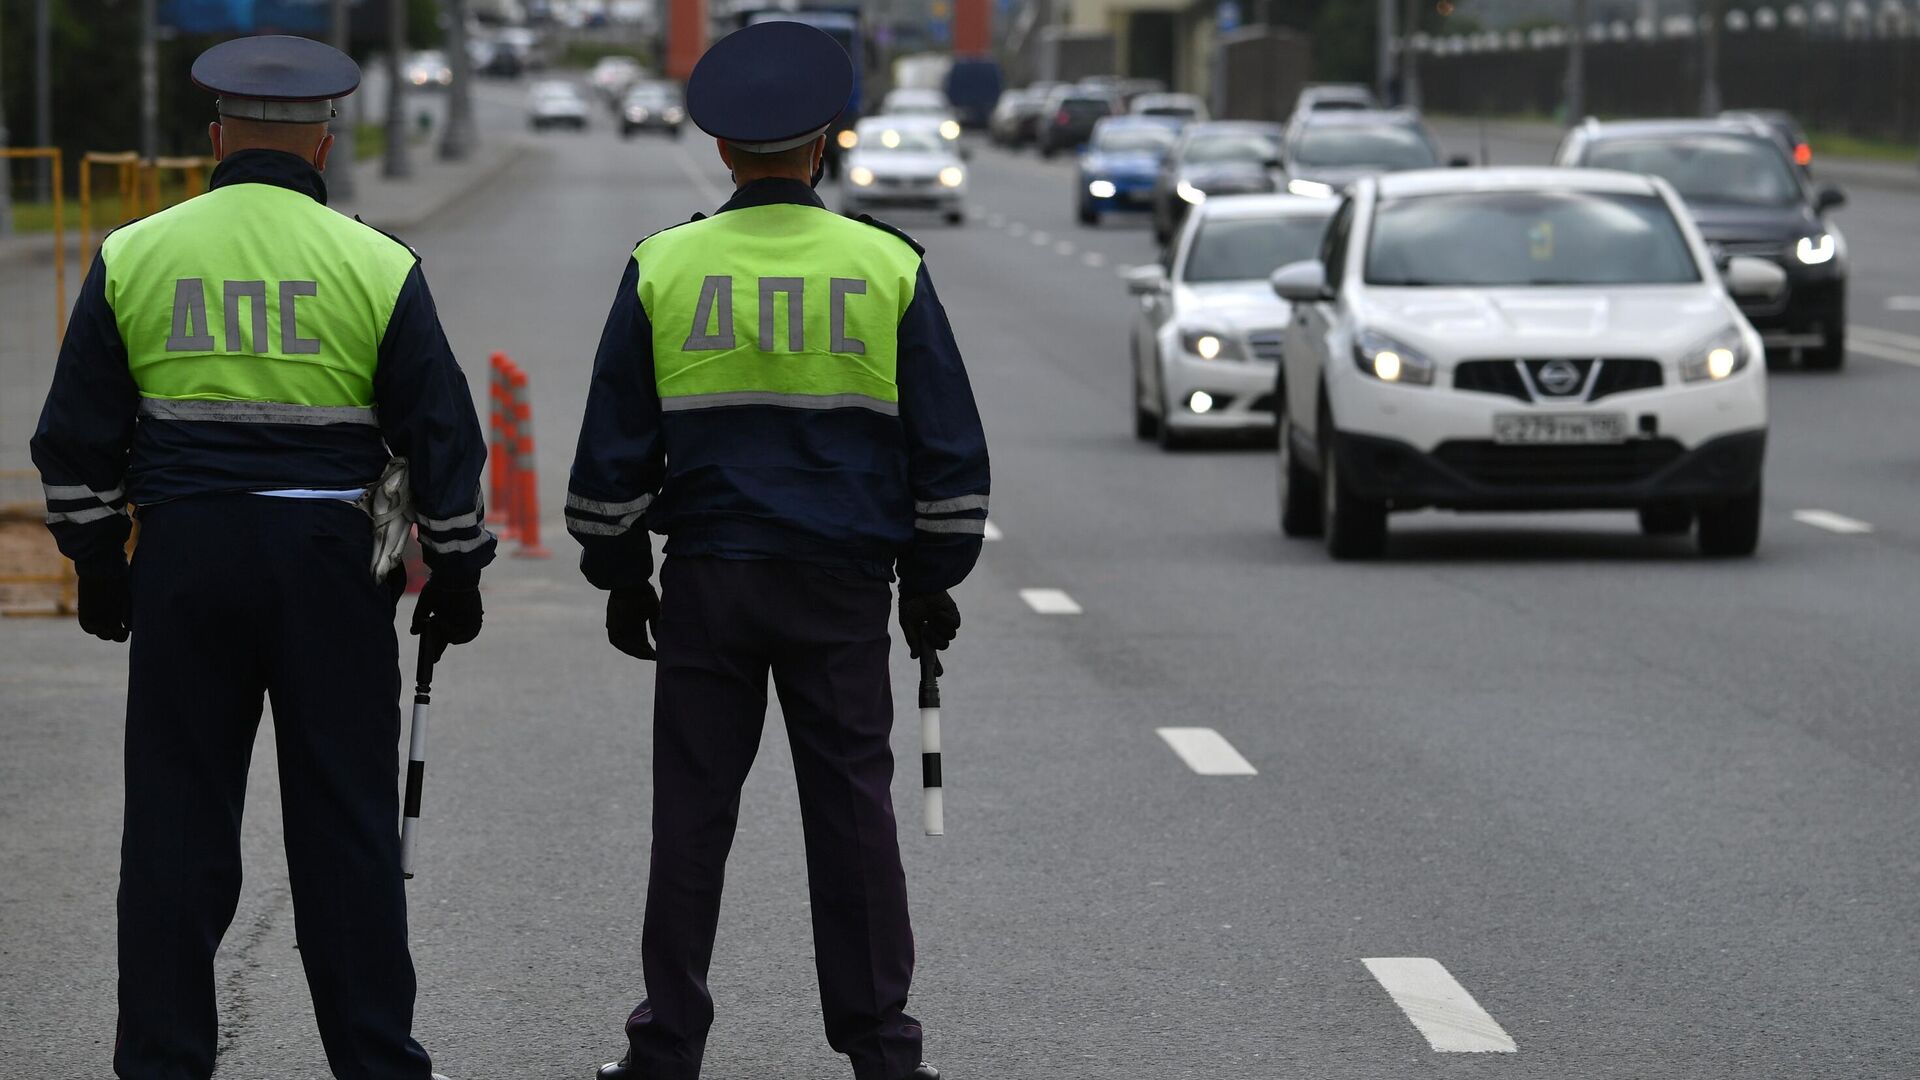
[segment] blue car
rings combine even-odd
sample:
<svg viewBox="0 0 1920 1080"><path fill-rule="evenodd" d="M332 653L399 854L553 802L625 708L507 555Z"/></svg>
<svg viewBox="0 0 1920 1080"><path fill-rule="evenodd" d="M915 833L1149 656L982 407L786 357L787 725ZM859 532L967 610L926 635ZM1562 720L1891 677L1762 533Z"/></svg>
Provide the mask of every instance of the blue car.
<svg viewBox="0 0 1920 1080"><path fill-rule="evenodd" d="M1098 120L1080 157L1076 177L1076 200L1078 220L1085 225L1097 225L1103 214L1111 212L1141 212L1150 210L1156 176L1179 131L1179 121L1166 118L1138 116L1116 116Z"/></svg>

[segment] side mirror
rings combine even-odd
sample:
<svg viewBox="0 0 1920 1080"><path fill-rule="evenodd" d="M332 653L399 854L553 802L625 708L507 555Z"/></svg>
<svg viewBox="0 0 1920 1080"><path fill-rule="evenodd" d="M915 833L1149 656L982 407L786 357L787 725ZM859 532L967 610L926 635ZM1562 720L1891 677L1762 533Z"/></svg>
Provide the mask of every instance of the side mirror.
<svg viewBox="0 0 1920 1080"><path fill-rule="evenodd" d="M1448 158L1448 167L1453 168L1467 168L1472 166L1473 162L1468 156L1462 155L1456 155Z"/></svg>
<svg viewBox="0 0 1920 1080"><path fill-rule="evenodd" d="M1736 301L1761 302L1773 300L1787 289L1788 277L1784 269L1772 261L1752 256L1733 256L1728 261L1723 277L1726 288Z"/></svg>
<svg viewBox="0 0 1920 1080"><path fill-rule="evenodd" d="M1169 280L1166 269L1158 264L1149 264L1134 268L1125 275L1125 279L1129 293L1138 296L1147 296L1160 294L1168 290Z"/></svg>
<svg viewBox="0 0 1920 1080"><path fill-rule="evenodd" d="M1263 161L1264 167L1269 170L1281 170L1284 166L1282 159L1278 157L1269 157Z"/></svg>
<svg viewBox="0 0 1920 1080"><path fill-rule="evenodd" d="M1816 209L1821 213L1845 205L1847 199L1844 191L1836 185L1830 184L1823 184L1816 191L1815 201Z"/></svg>
<svg viewBox="0 0 1920 1080"><path fill-rule="evenodd" d="M1323 301L1331 298L1331 291L1328 286L1325 267L1317 260L1306 260L1288 264L1277 269L1269 278L1270 286L1279 297L1292 303L1310 303Z"/></svg>

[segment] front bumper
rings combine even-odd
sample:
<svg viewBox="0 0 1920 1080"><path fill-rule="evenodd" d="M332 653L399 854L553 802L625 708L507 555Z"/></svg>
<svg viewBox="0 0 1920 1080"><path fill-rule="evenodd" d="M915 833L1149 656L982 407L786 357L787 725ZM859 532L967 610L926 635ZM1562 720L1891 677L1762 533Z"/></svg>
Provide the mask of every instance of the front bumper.
<svg viewBox="0 0 1920 1080"><path fill-rule="evenodd" d="M1270 431L1276 424L1275 400L1276 364L1263 361L1205 361L1182 354L1163 364L1162 372L1168 416L1162 421L1181 432ZM1189 404L1195 391L1204 391L1213 401L1206 413L1196 413Z"/></svg>
<svg viewBox="0 0 1920 1080"><path fill-rule="evenodd" d="M958 210L963 206L965 189L937 187L930 188L889 187L878 184L867 187L858 187L847 184L843 200L847 207L880 207L937 210Z"/></svg>
<svg viewBox="0 0 1920 1080"><path fill-rule="evenodd" d="M1153 177L1137 178L1125 178L1108 175L1086 174L1081 177L1079 191L1084 205L1100 213L1123 212L1146 212L1152 210L1154 182ZM1116 190L1115 195L1103 198L1092 195L1088 188L1092 182L1103 179L1113 184Z"/></svg>
<svg viewBox="0 0 1920 1080"><path fill-rule="evenodd" d="M1750 493L1759 486L1765 450L1765 428L1722 435L1688 451L1671 438L1636 439L1620 444L1585 446L1505 446L1482 440L1451 440L1426 453L1400 440L1341 432L1334 440L1339 474L1356 495L1404 510L1432 506L1453 509L1490 510L1635 508L1654 504L1724 498Z"/></svg>

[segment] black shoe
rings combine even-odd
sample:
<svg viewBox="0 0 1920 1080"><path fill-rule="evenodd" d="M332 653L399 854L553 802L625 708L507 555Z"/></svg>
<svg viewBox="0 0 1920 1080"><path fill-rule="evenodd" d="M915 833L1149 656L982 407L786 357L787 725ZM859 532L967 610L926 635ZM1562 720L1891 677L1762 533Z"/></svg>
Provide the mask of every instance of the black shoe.
<svg viewBox="0 0 1920 1080"><path fill-rule="evenodd" d="M631 1064L631 1051L617 1061L601 1066L596 1073L596 1080L642 1080L641 1074L637 1068Z"/></svg>
<svg viewBox="0 0 1920 1080"><path fill-rule="evenodd" d="M940 1080L940 1072L928 1063L922 1062L905 1080Z"/></svg>

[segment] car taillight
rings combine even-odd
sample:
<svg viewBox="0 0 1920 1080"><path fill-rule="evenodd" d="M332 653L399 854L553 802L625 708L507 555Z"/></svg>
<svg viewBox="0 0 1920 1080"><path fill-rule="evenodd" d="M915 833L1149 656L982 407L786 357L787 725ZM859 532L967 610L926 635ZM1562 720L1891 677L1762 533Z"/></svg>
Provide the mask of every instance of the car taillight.
<svg viewBox="0 0 1920 1080"><path fill-rule="evenodd" d="M1806 143L1800 143L1794 147L1794 161L1801 166L1811 165L1812 153L1810 145Z"/></svg>
<svg viewBox="0 0 1920 1080"><path fill-rule="evenodd" d="M1071 120L1070 114L1066 110L1061 110L1056 115L1054 119L1056 124L1063 125L1069 124Z"/></svg>

